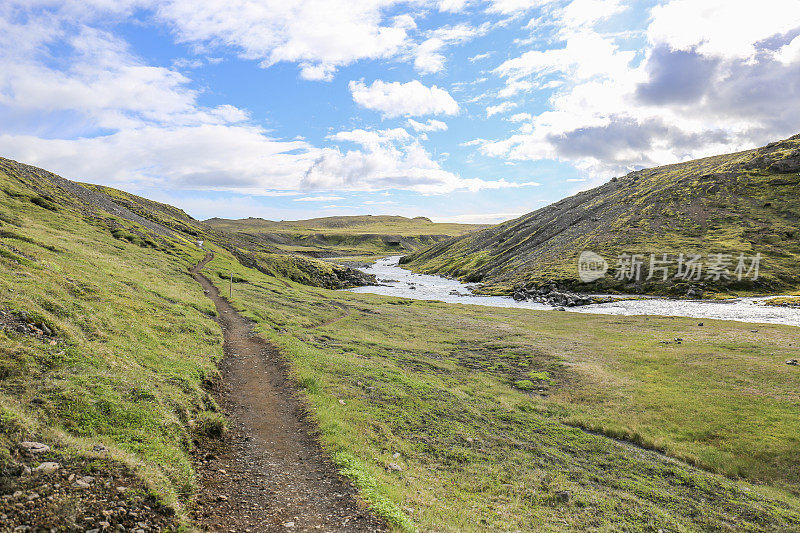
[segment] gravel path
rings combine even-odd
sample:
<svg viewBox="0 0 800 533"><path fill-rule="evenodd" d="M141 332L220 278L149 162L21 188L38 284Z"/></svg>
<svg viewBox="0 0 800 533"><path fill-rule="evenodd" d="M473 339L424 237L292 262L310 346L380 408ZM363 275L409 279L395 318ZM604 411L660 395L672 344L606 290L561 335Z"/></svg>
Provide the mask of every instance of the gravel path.
<svg viewBox="0 0 800 533"><path fill-rule="evenodd" d="M209 254L192 271L193 276L203 287L208 297L215 303L224 336L225 357L221 365L223 377L218 399L227 416L230 427L224 440L204 444L198 455L198 470L202 486L195 517L206 528L218 531L324 531L329 532L388 531L386 525L369 513L357 496L355 489L339 476L334 466L326 460L319 445L311 433L311 425L304 419L303 408L286 376L286 371L276 350L264 340L254 335L252 323L238 313L200 271L213 256Z"/></svg>

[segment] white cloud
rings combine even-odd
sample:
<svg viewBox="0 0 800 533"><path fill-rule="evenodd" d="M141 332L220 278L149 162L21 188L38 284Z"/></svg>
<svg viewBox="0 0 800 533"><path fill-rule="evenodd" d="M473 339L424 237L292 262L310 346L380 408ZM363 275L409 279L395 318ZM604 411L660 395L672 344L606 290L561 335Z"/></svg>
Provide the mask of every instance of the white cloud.
<svg viewBox="0 0 800 533"><path fill-rule="evenodd" d="M342 200L346 198L339 196L314 196L310 197L306 197L296 198L292 201L309 202L329 202L333 201Z"/></svg>
<svg viewBox="0 0 800 533"><path fill-rule="evenodd" d="M496 105L486 107L486 113L487 117L491 117L497 114L503 113L517 106L517 104L513 102L506 101Z"/></svg>
<svg viewBox="0 0 800 533"><path fill-rule="evenodd" d="M529 113L518 113L511 116L506 119L512 122L519 122L528 121L532 119L532 115Z"/></svg>
<svg viewBox="0 0 800 533"><path fill-rule="evenodd" d="M392 0L378 0L366 2L354 2L343 0L211 0L200 2L189 0L170 0L159 5L158 11L160 18L171 25L182 41L213 46L225 46L237 49L242 57L261 61L263 66L270 66L283 61L299 63L302 77L315 80L330 80L337 68L351 64L359 60L391 57L407 44L409 24L408 17L385 20L384 12L399 2Z"/></svg>
<svg viewBox="0 0 800 533"><path fill-rule="evenodd" d="M503 180L489 181L477 179L465 179L443 169L422 146L419 141L402 128L380 130L357 130L337 132L327 138L339 142L353 142L360 145L361 149L343 151L339 148L322 149L313 164L305 173L302 184L306 188L325 190L363 190L404 189L424 193L443 193L458 190L475 190L518 187L523 185Z"/></svg>
<svg viewBox="0 0 800 533"><path fill-rule="evenodd" d="M675 50L693 50L705 56L750 59L756 56L759 43L771 37L792 31L800 27L800 10L795 0L762 0L756 4L748 0L704 0L700 3L694 0L674 0L652 9L652 21L647 32L650 42L665 44Z"/></svg>
<svg viewBox="0 0 800 533"><path fill-rule="evenodd" d="M551 24L567 40L561 47L527 51L503 63L493 72L506 80L505 94L513 94L520 83L530 83L534 89L552 88L548 109L533 116L516 115L510 120L522 122L519 130L506 138L480 143L483 154L514 160L561 159L595 176L751 147L795 133L800 119L800 87L786 81L800 78L800 41L795 42L800 25L800 10L790 9L786 0L764 0L756 10L750 2L716 0L700 3L689 0L673 0L652 9L645 60L637 65L634 51L623 49L615 36L598 33L597 23L624 9L618 1L575 0L562 8L551 10L531 28Z"/></svg>
<svg viewBox="0 0 800 533"><path fill-rule="evenodd" d="M429 88L417 80L405 83L377 80L368 86L361 81L351 81L349 87L355 102L362 107L380 112L384 118L392 118L400 116L441 115L454 115L458 113L459 107L457 103L447 91L434 85Z"/></svg>
<svg viewBox="0 0 800 533"><path fill-rule="evenodd" d="M498 13L506 15L521 13L537 7L543 6L553 2L555 0L489 0L489 6L486 10L491 13Z"/></svg>
<svg viewBox="0 0 800 533"><path fill-rule="evenodd" d="M429 74L441 71L444 67L445 57L442 52L446 47L466 42L486 33L489 28L489 24L485 23L479 27L472 26L467 24L460 24L452 26L446 26L427 32L427 38L416 47L414 63L416 69L423 74Z"/></svg>
<svg viewBox="0 0 800 533"><path fill-rule="evenodd" d="M468 58L469 61L474 63L480 61L489 57L492 55L492 52L485 52L487 53L483 53L477 54Z"/></svg>
<svg viewBox="0 0 800 533"><path fill-rule="evenodd" d="M430 119L426 122L422 123L412 119L408 119L406 123L410 127L416 131L426 132L445 131L449 128L446 123L435 119Z"/></svg>

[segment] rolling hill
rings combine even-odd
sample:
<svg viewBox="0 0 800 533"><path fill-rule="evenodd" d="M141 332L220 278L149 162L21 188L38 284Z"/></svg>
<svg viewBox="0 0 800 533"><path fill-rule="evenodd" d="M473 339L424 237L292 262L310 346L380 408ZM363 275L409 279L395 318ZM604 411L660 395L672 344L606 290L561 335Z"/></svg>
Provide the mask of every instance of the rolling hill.
<svg viewBox="0 0 800 533"><path fill-rule="evenodd" d="M397 531L545 530L792 531L800 529L796 367L783 362L797 356L796 327L708 321L702 329L691 319L605 316L459 305L329 290L348 282L347 270L316 259L276 254L264 244L218 231L174 208L117 190L71 182L40 169L0 158L0 530L139 530L196 530L207 513L216 514L228 530L259 514L284 522L278 505L286 495L316 505L317 497L260 469L280 454L293 465L308 464L314 457L267 439L241 439L242 421L219 394L226 390L237 405L256 395L225 375L235 363L255 382L279 383L281 395L303 404L280 411L303 421L327 464L347 478L372 511ZM269 348L261 358L286 367L267 376L220 329L232 315L254 321L239 333ZM219 463L243 442L262 449ZM219 290L231 303L220 311L206 296ZM209 282L201 286L190 274L202 264ZM270 430L258 408L248 424ZM226 491L206 475L227 478ZM693 340L679 345L661 341L679 337ZM333 488L320 482L320 493Z"/></svg>
<svg viewBox="0 0 800 533"><path fill-rule="evenodd" d="M445 223L435 223L425 217L408 218L400 216L378 215L363 215L359 216L337 216L295 221L272 221L259 218L251 218L235 220L215 218L204 221L208 226L253 240L286 252L299 253L319 257L332 257L350 255L381 255L410 252L449 238L462 235L486 227L482 225Z"/></svg>
<svg viewBox="0 0 800 533"><path fill-rule="evenodd" d="M511 221L458 237L403 257L403 263L413 270L483 282L483 292L509 295L518 289L553 285L572 290L664 293L682 295L689 291L774 293L796 288L800 282L800 135L756 149L632 172ZM578 258L582 251L592 251L606 261L608 274L587 284L578 277ZM742 257L745 275L753 264L756 254L760 254L758 280L747 274L740 282L736 270ZM684 254L683 268L693 255L698 255L699 273L685 268L679 272L680 254ZM640 263L640 276L638 281L631 266ZM651 253L656 268L650 280Z"/></svg>

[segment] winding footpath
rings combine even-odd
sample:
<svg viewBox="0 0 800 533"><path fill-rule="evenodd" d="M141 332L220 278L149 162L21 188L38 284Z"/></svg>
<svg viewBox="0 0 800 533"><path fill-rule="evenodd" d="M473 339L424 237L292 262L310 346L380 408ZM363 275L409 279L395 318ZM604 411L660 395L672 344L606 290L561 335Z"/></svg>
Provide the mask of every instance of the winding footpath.
<svg viewBox="0 0 800 533"><path fill-rule="evenodd" d="M312 432L312 425L306 420L303 407L289 381L280 355L274 347L253 333L253 323L239 314L200 271L214 256L210 253L190 271L215 305L224 337L224 358L220 366L222 379L216 396L229 421L229 430L223 441L201 443L197 458L200 492L194 518L207 530L244 532L283 531L368 532L389 530L385 524L369 513L350 484L340 477L335 468L325 457Z"/></svg>

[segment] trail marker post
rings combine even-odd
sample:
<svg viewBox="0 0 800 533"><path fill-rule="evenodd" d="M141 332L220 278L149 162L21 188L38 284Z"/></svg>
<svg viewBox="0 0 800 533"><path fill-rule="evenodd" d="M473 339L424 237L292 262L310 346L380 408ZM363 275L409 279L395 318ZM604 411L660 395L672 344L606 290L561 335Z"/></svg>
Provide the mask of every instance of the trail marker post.
<svg viewBox="0 0 800 533"><path fill-rule="evenodd" d="M229 299L232 298L232 271L230 271L229 291Z"/></svg>

